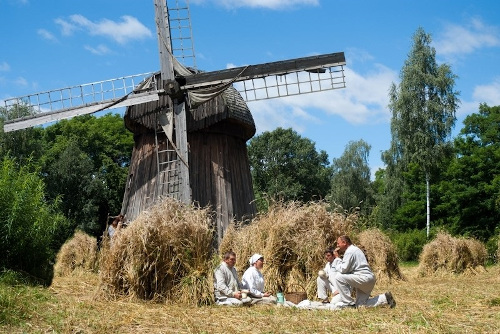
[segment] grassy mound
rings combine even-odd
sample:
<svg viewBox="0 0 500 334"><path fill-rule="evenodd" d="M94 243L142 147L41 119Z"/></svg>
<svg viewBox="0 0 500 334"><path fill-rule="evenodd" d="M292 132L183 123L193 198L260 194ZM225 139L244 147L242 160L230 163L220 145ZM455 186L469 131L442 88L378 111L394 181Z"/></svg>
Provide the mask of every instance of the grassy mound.
<svg viewBox="0 0 500 334"><path fill-rule="evenodd" d="M444 232L440 232L433 241L425 245L419 259L419 273L423 276L437 274L445 274L449 273L458 274L464 273L471 274L484 271L484 267L487 257L487 252L485 246L477 240L461 238L456 238Z"/></svg>
<svg viewBox="0 0 500 334"><path fill-rule="evenodd" d="M256 217L251 224L229 229L223 239L219 248L220 255L231 249L236 252L238 261L236 265L240 275L249 265L248 260L253 253L259 253L263 255L266 263L263 270L263 274L266 280L266 290L273 291L306 291L309 299L313 299L316 293L316 280L318 270L325 266L324 252L327 247L332 247L338 237L343 234L351 234L358 219L356 214L345 215L328 211L325 203L310 203L303 205L294 202L286 204L279 203L272 206L267 213Z"/></svg>
<svg viewBox="0 0 500 334"><path fill-rule="evenodd" d="M125 229L121 229L108 245L102 249L100 260L100 273L101 289L107 297L125 296L147 300L172 301L189 304L208 304L213 300L212 277L212 248L213 234L208 209L201 209L184 205L174 199L166 198L145 211Z"/></svg>
<svg viewBox="0 0 500 334"><path fill-rule="evenodd" d="M81 231L77 230L72 238L67 240L63 245L57 255L54 270L56 276L62 276L73 275L84 272L97 272L97 263L98 255L96 238L92 237Z"/></svg>
<svg viewBox="0 0 500 334"><path fill-rule="evenodd" d="M376 276L378 281L390 281L393 279L404 280L404 277L399 268L397 252L389 237L377 229L369 229L362 232L357 236L358 244L364 250L371 268Z"/></svg>

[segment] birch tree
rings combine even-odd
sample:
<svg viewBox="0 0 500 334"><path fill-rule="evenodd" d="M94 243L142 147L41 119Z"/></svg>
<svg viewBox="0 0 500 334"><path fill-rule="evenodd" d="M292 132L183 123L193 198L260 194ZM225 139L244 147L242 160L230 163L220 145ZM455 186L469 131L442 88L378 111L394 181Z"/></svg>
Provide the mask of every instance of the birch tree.
<svg viewBox="0 0 500 334"><path fill-rule="evenodd" d="M426 187L426 228L428 237L430 226L430 179L440 161L450 150L451 132L456 120L455 114L459 103L458 92L454 90L456 76L452 72L448 64L437 65L435 48L431 47L432 36L419 27L413 37L413 45L400 73L401 82L397 86L393 83L390 89L390 102L389 107L392 113L391 128L392 141L390 150L382 155L386 162L400 167L387 170L404 170L409 163L417 163L424 171Z"/></svg>

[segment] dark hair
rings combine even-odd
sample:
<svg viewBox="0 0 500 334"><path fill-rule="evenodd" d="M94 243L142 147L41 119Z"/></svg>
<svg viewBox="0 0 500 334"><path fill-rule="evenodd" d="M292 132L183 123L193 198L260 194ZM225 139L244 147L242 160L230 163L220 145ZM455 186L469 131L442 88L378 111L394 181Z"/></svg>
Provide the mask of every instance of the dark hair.
<svg viewBox="0 0 500 334"><path fill-rule="evenodd" d="M334 248L330 247L329 247L325 249L324 254L327 255L325 254L329 254L333 255L334 253Z"/></svg>
<svg viewBox="0 0 500 334"><path fill-rule="evenodd" d="M228 252L224 253L223 258L225 260L229 259L230 256L235 256L236 258L236 253L234 251L230 250L231 251L226 251Z"/></svg>

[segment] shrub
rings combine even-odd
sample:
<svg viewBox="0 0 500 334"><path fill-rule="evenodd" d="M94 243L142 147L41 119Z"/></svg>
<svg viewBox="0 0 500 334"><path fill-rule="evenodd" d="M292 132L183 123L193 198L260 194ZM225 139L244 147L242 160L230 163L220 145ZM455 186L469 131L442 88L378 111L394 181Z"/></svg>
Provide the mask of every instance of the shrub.
<svg viewBox="0 0 500 334"><path fill-rule="evenodd" d="M392 235L392 239L397 252L398 256L401 261L418 261L419 256L423 248L427 241L426 232L423 230L414 229L406 232L397 232Z"/></svg>
<svg viewBox="0 0 500 334"><path fill-rule="evenodd" d="M58 231L66 229L67 222L61 214L57 212L56 207L46 202L43 182L40 178L36 169L29 165L18 168L12 159L5 157L0 163L0 255L0 267L24 272L44 281L46 284L50 284L53 274L52 266L57 250L61 244L56 238Z"/></svg>
<svg viewBox="0 0 500 334"><path fill-rule="evenodd" d="M491 264L499 262L500 256L499 258L500 252L500 236L496 235L494 235L488 239L485 245L488 253L488 263Z"/></svg>

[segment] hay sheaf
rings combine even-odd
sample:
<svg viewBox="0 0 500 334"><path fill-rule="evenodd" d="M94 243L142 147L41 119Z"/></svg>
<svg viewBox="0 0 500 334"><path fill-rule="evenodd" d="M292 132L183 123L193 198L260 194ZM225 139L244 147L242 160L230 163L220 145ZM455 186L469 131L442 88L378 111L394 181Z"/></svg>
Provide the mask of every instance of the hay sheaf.
<svg viewBox="0 0 500 334"><path fill-rule="evenodd" d="M389 237L378 229L374 228L373 229L369 229L362 232L357 236L357 242L361 248L365 251L369 264L376 276L378 281L391 281L392 279L401 280L405 280L405 279L399 268L397 252Z"/></svg>
<svg viewBox="0 0 500 334"><path fill-rule="evenodd" d="M474 239L456 238L445 232L440 232L433 241L425 245L420 256L418 272L421 276L441 274L441 275L452 274L475 274L479 272L483 272L487 257L487 252L485 246L480 242Z"/></svg>
<svg viewBox="0 0 500 334"><path fill-rule="evenodd" d="M79 230L77 230L73 236L64 243L57 255L54 270L55 275L60 276L77 275L86 272L97 272L98 261L97 239Z"/></svg>
<svg viewBox="0 0 500 334"><path fill-rule="evenodd" d="M106 251L102 250L100 274L101 289L106 297L123 296L148 300L171 301L189 304L210 304L213 298L211 273L213 266L211 261L213 234L208 208L197 208L185 205L171 198L165 198L143 213L126 228L119 231Z"/></svg>
<svg viewBox="0 0 500 334"><path fill-rule="evenodd" d="M253 253L259 253L263 255L266 263L263 270L266 281L266 290L273 291L295 291L306 290L310 299L316 295L316 279L318 270L324 267L324 252L327 247L332 247L338 237L343 234L351 234L358 219L356 212L348 215L327 211L327 204L320 202L303 204L292 202L287 204L279 203L272 205L268 212L255 218L251 224L229 228L226 232L219 248L220 255L231 249L236 252L238 261L237 266L240 276L249 265L248 260Z"/></svg>

